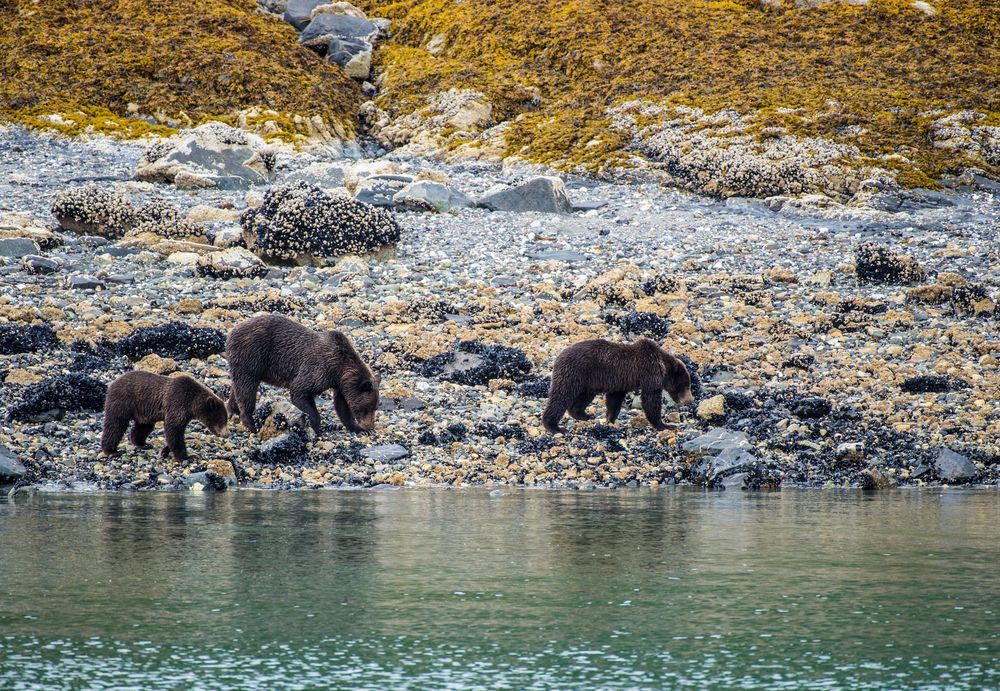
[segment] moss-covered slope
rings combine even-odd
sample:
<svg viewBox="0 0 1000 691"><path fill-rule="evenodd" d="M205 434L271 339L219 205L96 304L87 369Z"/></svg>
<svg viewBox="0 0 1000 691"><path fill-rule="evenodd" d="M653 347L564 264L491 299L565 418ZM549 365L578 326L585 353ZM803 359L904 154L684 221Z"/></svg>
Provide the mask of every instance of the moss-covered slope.
<svg viewBox="0 0 1000 691"><path fill-rule="evenodd" d="M299 45L293 27L260 12L254 0L198 0L189 3L172 0L64 0L56 3L33 0L0 0L0 115L31 124L36 116L59 113L55 128L71 132L87 126L128 135L149 131L143 120L115 120L139 113L166 122L198 121L214 117L232 117L236 112L257 106L284 114L322 117L327 124L353 131L361 92L343 72Z"/></svg>
<svg viewBox="0 0 1000 691"><path fill-rule="evenodd" d="M383 75L380 107L398 115L426 105L428 95L452 87L480 90L492 101L496 120L523 115L507 130L508 152L567 167L582 163L594 167L614 159L632 135L609 131L608 107L641 98L663 105L692 105L710 113L729 108L753 116L757 137L779 132L825 138L859 147L862 157L880 157L878 164L903 174L912 183L921 183L969 162L961 150L934 147L930 133L937 111L975 110L988 116L978 124L1000 124L1000 0L940 0L932 16L904 0L870 0L868 7L834 3L811 9L760 7L757 0L623 0L617 3L588 0L402 0L390 3L366 0L364 10L393 19L393 39L378 51L377 68Z"/></svg>

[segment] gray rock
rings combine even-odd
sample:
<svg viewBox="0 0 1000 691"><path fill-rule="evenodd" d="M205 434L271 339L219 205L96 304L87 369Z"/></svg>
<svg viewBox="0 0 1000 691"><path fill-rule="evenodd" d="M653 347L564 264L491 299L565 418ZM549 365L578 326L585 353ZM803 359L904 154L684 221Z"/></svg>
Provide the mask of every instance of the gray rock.
<svg viewBox="0 0 1000 691"><path fill-rule="evenodd" d="M580 211L597 210L607 206L607 202L602 200L598 200L594 201L584 201L572 202L572 211Z"/></svg>
<svg viewBox="0 0 1000 691"><path fill-rule="evenodd" d="M356 200L377 207L390 208L395 205L394 196L415 180L411 176L401 175L375 175L364 179L359 185L355 195Z"/></svg>
<svg viewBox="0 0 1000 691"><path fill-rule="evenodd" d="M587 259L586 255L577 252L564 250L542 250L527 253L527 257L538 260L551 260L575 262L576 261L582 261Z"/></svg>
<svg viewBox="0 0 1000 691"><path fill-rule="evenodd" d="M40 251L40 247L34 240L27 238L4 238L0 240L0 257L11 258L21 258L27 255L37 255Z"/></svg>
<svg viewBox="0 0 1000 691"><path fill-rule="evenodd" d="M743 431L734 431L724 427L717 427L702 435L686 442L682 446L682 450L691 452L724 451L730 449L750 449L752 445Z"/></svg>
<svg viewBox="0 0 1000 691"><path fill-rule="evenodd" d="M945 482L965 482L973 480L978 474L979 470L971 460L963 455L946 448L941 448L937 460L937 469L939 479Z"/></svg>
<svg viewBox="0 0 1000 691"><path fill-rule="evenodd" d="M223 476L211 471L203 471L180 476L185 487L192 488L197 484L200 484L204 490L209 490L224 491L236 486L237 483L235 478L231 476Z"/></svg>
<svg viewBox="0 0 1000 691"><path fill-rule="evenodd" d="M330 40L326 49L326 57L328 61L333 63L344 69L348 76L360 80L366 80L370 77L373 52L373 44L365 39L353 37L338 37Z"/></svg>
<svg viewBox="0 0 1000 691"><path fill-rule="evenodd" d="M404 447L398 444L385 444L362 450L361 454L374 462L390 463L410 456L410 451Z"/></svg>
<svg viewBox="0 0 1000 691"><path fill-rule="evenodd" d="M317 162L288 174L285 180L289 182L302 181L326 190L343 187L345 178L345 166L339 163L323 162Z"/></svg>
<svg viewBox="0 0 1000 691"><path fill-rule="evenodd" d="M483 358L477 354L457 351L453 360L442 367L442 374L447 377L454 374L472 370L483 364Z"/></svg>
<svg viewBox="0 0 1000 691"><path fill-rule="evenodd" d="M140 162L135 175L136 179L149 182L172 183L179 188L196 188L241 189L253 185L266 184L272 180L275 162L274 153L260 137L217 122L211 122L193 129L184 131L166 140L156 142L149 147Z"/></svg>
<svg viewBox="0 0 1000 691"><path fill-rule="evenodd" d="M477 201L477 205L495 211L565 213L570 213L572 209L564 183L560 178L544 176L540 176L513 187L485 195Z"/></svg>
<svg viewBox="0 0 1000 691"><path fill-rule="evenodd" d="M425 180L418 180L408 185L394 195L393 200L396 206L409 210L445 212L458 208L464 208L471 205L471 199L462 192L441 183Z"/></svg>
<svg viewBox="0 0 1000 691"><path fill-rule="evenodd" d="M707 480L717 479L746 470L758 461L754 455L742 447L729 447L722 450L716 456L702 459L695 469L697 473L705 476Z"/></svg>
<svg viewBox="0 0 1000 691"><path fill-rule="evenodd" d="M327 42L336 38L359 38L366 39L378 33L378 27L371 20L344 14L333 15L335 14L320 13L300 32L299 41L304 44L322 41L324 37L328 37Z"/></svg>
<svg viewBox="0 0 1000 691"><path fill-rule="evenodd" d="M13 452L3 445L0 445L0 482L5 482L16 481L25 475L26 469Z"/></svg>
<svg viewBox="0 0 1000 691"><path fill-rule="evenodd" d="M199 276L219 279L246 278L259 278L266 275L268 269L262 260L247 249L242 247L231 247L224 250L209 253L200 257L197 262L196 271Z"/></svg>
<svg viewBox="0 0 1000 691"><path fill-rule="evenodd" d="M719 482L722 488L728 491L742 489L745 483L748 474L744 472L729 475L721 479Z"/></svg>
<svg viewBox="0 0 1000 691"><path fill-rule="evenodd" d="M51 259L37 255L25 255L22 259L22 266L28 273L37 275L54 273L59 270L61 264Z"/></svg>
<svg viewBox="0 0 1000 691"><path fill-rule="evenodd" d="M103 278L108 283L123 285L134 284L136 279L134 274L111 274Z"/></svg>
<svg viewBox="0 0 1000 691"><path fill-rule="evenodd" d="M288 0L284 10L283 17L285 21L293 25L298 31L302 31L310 22L310 17L313 11L319 6L326 3L330 0Z"/></svg>
<svg viewBox="0 0 1000 691"><path fill-rule="evenodd" d="M76 290L89 290L103 289L107 286L104 281L92 276L86 275L71 276L68 281L69 288Z"/></svg>

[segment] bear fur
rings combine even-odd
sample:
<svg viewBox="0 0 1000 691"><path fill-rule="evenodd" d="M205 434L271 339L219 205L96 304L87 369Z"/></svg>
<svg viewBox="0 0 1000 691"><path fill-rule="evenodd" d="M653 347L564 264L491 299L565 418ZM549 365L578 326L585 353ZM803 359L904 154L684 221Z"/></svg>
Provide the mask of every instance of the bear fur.
<svg viewBox="0 0 1000 691"><path fill-rule="evenodd" d="M375 414L378 407L380 378L372 373L357 353L348 337L341 332L313 330L281 315L266 314L254 317L236 326L229 334L226 344L226 357L229 363L232 386L227 408L231 416L238 415L246 428L252 432L258 432L253 418L260 382L288 389L291 402L307 416L314 433L320 434L321 422L314 398L330 389L335 389L334 406L339 419L350 432L371 433L375 426Z"/></svg>
<svg viewBox="0 0 1000 691"><path fill-rule="evenodd" d="M585 411L596 395L605 394L607 407L606 416L609 424L617 419L626 395L629 391L640 390L643 410L650 424L657 430L665 429L661 419L662 390L666 390L673 400L680 405L690 405L693 401L690 375L682 361L665 351L652 340L641 338L632 343L622 344L600 339L583 341L570 346L561 352L555 361L547 404L543 414L543 423L547 431L552 434L565 431L559 425L566 411L577 420L588 420L594 417Z"/></svg>
<svg viewBox="0 0 1000 691"><path fill-rule="evenodd" d="M132 371L118 377L108 388L104 408L104 424L101 441L101 450L106 455L114 454L130 423L134 423L129 434L130 443L140 449L148 448L146 441L157 422L164 422L166 445L160 454L164 457L172 453L176 460L183 461L188 458L184 435L187 424L195 418L217 436L228 436L228 417L224 401L203 384L186 374L169 377L143 371Z"/></svg>

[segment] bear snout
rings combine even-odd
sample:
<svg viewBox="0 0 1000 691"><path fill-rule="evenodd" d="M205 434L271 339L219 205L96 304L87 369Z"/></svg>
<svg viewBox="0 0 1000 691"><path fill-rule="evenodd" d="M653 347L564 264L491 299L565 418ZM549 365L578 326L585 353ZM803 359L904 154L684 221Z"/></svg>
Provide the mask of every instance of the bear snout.
<svg viewBox="0 0 1000 691"><path fill-rule="evenodd" d="M219 427L213 427L211 430L214 434L220 437L230 437L230 430L227 423Z"/></svg>
<svg viewBox="0 0 1000 691"><path fill-rule="evenodd" d="M689 406L693 405L694 401L692 393L690 389L687 389L679 395L677 399L677 403L682 406Z"/></svg>

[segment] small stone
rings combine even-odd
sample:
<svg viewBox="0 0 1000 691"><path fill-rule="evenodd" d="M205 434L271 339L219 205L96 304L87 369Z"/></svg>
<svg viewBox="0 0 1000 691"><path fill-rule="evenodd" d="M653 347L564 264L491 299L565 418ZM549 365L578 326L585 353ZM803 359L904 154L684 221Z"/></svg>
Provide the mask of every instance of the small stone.
<svg viewBox="0 0 1000 691"><path fill-rule="evenodd" d="M61 264L54 260L38 255L25 255L22 259L21 264L25 271L30 274L37 275L51 274L59 270Z"/></svg>
<svg viewBox="0 0 1000 691"><path fill-rule="evenodd" d="M103 290L106 286L105 282L92 276L87 275L71 276L68 281L68 288L75 290Z"/></svg>
<svg viewBox="0 0 1000 691"><path fill-rule="evenodd" d="M135 364L135 369L162 375L169 374L177 370L177 365L176 361L170 358L165 358L153 353L144 357Z"/></svg>
<svg viewBox="0 0 1000 691"><path fill-rule="evenodd" d="M725 405L726 401L725 396L720 394L704 400L700 402L697 408L697 416L702 419L711 420L721 418L725 416Z"/></svg>
<svg viewBox="0 0 1000 691"><path fill-rule="evenodd" d="M848 442L840 444L836 447L835 452L836 457L840 459L855 462L860 462L865 457L865 446L863 442Z"/></svg>

